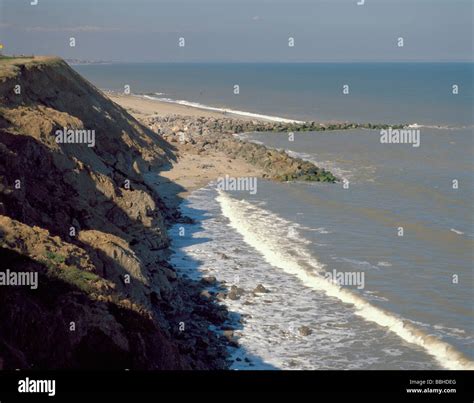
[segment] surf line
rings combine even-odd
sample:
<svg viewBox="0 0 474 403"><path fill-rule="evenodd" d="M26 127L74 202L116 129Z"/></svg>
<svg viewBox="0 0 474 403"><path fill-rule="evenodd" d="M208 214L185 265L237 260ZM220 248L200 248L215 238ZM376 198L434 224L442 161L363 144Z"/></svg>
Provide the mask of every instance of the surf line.
<svg viewBox="0 0 474 403"><path fill-rule="evenodd" d="M275 116L261 114L237 110L230 109L226 108L222 108L210 106L194 102L183 100L176 100L168 98L163 98L146 95L141 95L143 96L138 96L146 99L174 104L186 106L204 110L219 112L226 114L237 115L255 118L270 121L284 123L288 123L303 124L303 121L296 120Z"/></svg>
<svg viewBox="0 0 474 403"><path fill-rule="evenodd" d="M351 290L342 287L327 280L324 276L311 273L302 266L294 256L298 256L314 269L315 273L321 272L322 266L305 250L303 245L291 246L285 241L289 222L274 214L253 205L244 200L238 200L230 197L224 191L219 191L217 198L224 216L229 219L230 226L241 234L245 242L261 254L269 264L299 278L304 285L319 291L323 291L327 295L354 306L356 314L366 320L387 328L405 341L421 347L447 369L460 370L474 370L474 363L449 344L423 332L408 321L371 304ZM269 220L274 224L269 231Z"/></svg>

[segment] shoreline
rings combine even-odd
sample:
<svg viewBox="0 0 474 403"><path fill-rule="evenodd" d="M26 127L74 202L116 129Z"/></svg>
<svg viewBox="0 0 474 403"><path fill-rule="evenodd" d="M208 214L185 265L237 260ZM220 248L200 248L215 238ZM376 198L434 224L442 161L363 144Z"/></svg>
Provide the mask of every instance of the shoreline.
<svg viewBox="0 0 474 403"><path fill-rule="evenodd" d="M186 228L186 232L193 231L203 224L192 215L188 215L187 209L191 194L203 190L218 178L230 174L235 177L247 177L251 176L261 179L269 176L264 169L238 155L227 155L225 144L220 151L217 141L207 150L208 142L213 144L212 131L205 132L207 119L218 120L229 117L221 113L205 111L176 104L169 104L137 98L107 95L148 128L159 134L174 147L176 158L174 162L165 166L157 173L144 174L145 183L159 194L168 209L179 211L180 218L169 223L168 231L171 242L162 257L174 267L176 274L202 283L205 287L200 295L204 300L218 302L228 310L234 308L229 302L237 302L247 291L224 281L217 281L211 272L198 270L198 265L187 269L177 262L184 255L175 248L182 239L178 234L179 228ZM228 361L229 369L269 369L274 370L278 368L251 354L247 354L246 348L238 342L242 335L242 326L247 320L247 314L243 314L239 320L230 315L222 325L213 327L213 331L219 340L225 340L224 345L228 353ZM242 142L232 134L223 132L222 137L228 137L230 147L240 147ZM202 132L207 140L203 143L199 143L199 136L190 135L193 130ZM259 281L251 286L257 291L260 287L266 290ZM268 149L269 152L279 156L280 151ZM249 143L252 148L264 147ZM192 127L195 122L199 127Z"/></svg>
<svg viewBox="0 0 474 403"><path fill-rule="evenodd" d="M199 117L212 117L217 118L226 116L224 113L215 111L208 111L199 109L194 107L164 102L156 100L151 100L137 96L121 94L109 91L102 91L105 96L125 109L139 120L151 116L160 116L162 117L170 115L190 116Z"/></svg>
<svg viewBox="0 0 474 403"><path fill-rule="evenodd" d="M144 175L145 183L158 193L167 207L171 210L179 211L181 219L173 220L169 223L168 232L171 243L163 254L163 258L171 265L175 267L176 274L185 278L189 277L205 286L200 295L203 300L224 303L225 309L229 309L228 301L240 297L242 289L234 286L230 287L227 283L215 280L212 274L199 271L196 265L189 273L173 261L183 256L174 244L182 238L177 235L179 228L186 228L188 232L200 225L200 221L186 213L186 206L192 193L203 189L218 178L230 173L234 176L264 178L263 170L239 158L231 158L224 153L214 150L207 152L198 149L187 139L179 142L179 135L184 132L178 131L177 138L173 135L163 136L175 147L176 161L163 167L158 174L154 172ZM180 105L169 104L123 96L108 96L115 102L126 109L133 116L143 124L159 132L150 122L158 117L165 118L170 114L179 116L186 119L190 118L190 108L192 111L191 117L208 118L218 118L228 117L221 113L204 111L202 115L200 110ZM245 321L244 317L238 319L229 316L221 326L214 326L213 332L226 350L228 355L227 360L229 370L244 369L279 369L253 356L249 358L245 348L239 342L239 330Z"/></svg>
<svg viewBox="0 0 474 403"><path fill-rule="evenodd" d="M156 97L145 94L125 94L110 90L101 90L105 96L125 108L136 117L145 118L152 115L162 117L172 115L184 117L202 117L235 120L254 127L256 131L267 131L271 132L282 131L329 131L353 129L401 129L426 127L449 128L441 125L429 125L414 123L396 123L390 124L386 123L356 122L337 120L300 120L271 115L266 115L258 113L211 106L190 101Z"/></svg>
<svg viewBox="0 0 474 403"><path fill-rule="evenodd" d="M269 173L255 167L256 161L249 163L245 154L237 154L230 159L225 147L218 144L227 141L225 136L232 136L236 133L246 133L247 122L220 117L163 116L157 107L153 114L146 116L143 109L130 110L131 113L141 117L141 122L175 146L178 156L177 161L159 174L165 181L158 184L162 196L173 192L166 191L166 187L181 186L183 190L176 194L181 198L167 201L180 210L183 205L185 212L187 204L181 205L183 199L192 200L187 197L194 191L205 187L213 180L230 172L236 176L254 175L263 178ZM391 330L403 339L424 348L426 352L442 365L452 368L463 368L470 365L468 359L454 350L451 355L439 352L452 347L442 341L430 339L416 328L404 326L404 331L400 332L396 326ZM259 287L275 286L271 284L253 284L243 288L236 286L228 287L231 283L216 281L217 270L204 268L202 274L208 283L202 294L205 298L222 304L229 310L237 308L234 300L239 300L241 296L246 295L245 303L254 304L247 296L252 294L251 290L254 286L253 296ZM245 354L245 346L240 346L238 338L250 336L242 333L241 323L228 321L223 326L215 329L216 334L227 337L231 343L228 348L231 354L231 368L249 368L256 364L247 360ZM376 313L372 315L365 315L364 319L369 322L381 323L398 322L397 316L378 309L355 294L345 291L338 294L338 299L358 305L361 309ZM182 260L185 265L186 259L170 245L167 255L168 262L174 265ZM199 145L198 141L201 134L215 144L208 150ZM176 271L182 273L192 273L198 266L183 269L178 263ZM247 142L236 139L235 143L228 140L233 147L244 147ZM190 231L194 225L202 226L201 220L195 221L193 217L187 224L192 224ZM325 289L326 285L321 286L315 279L317 285L309 284L312 288ZM169 237L179 244L182 241L178 235ZM174 106L174 112L182 111L182 105ZM212 129L216 129L219 139L214 139ZM172 226L172 235L181 224ZM262 146L269 153L278 152ZM259 127L260 122L252 122L249 124ZM134 102L134 108L140 107L140 103ZM198 129L200 135L193 134ZM307 329L302 325L303 332Z"/></svg>
<svg viewBox="0 0 474 403"><path fill-rule="evenodd" d="M280 117L279 116L267 115L251 112L244 111L221 107L216 107L185 100L176 100L168 98L159 98L144 94L146 95L134 95L140 97L154 101L185 106L194 108L205 111L211 111L221 113L226 116L255 119L272 122L302 124L304 123L304 121Z"/></svg>
<svg viewBox="0 0 474 403"><path fill-rule="evenodd" d="M209 117L222 118L231 118L265 122L270 123L297 124L304 124L305 121L294 119L245 111L236 110L228 108L216 107L195 102L183 100L178 100L146 94L130 94L128 95L109 90L101 90L105 95L122 106L133 109L143 117L147 114L154 113L157 115L162 116L173 114L184 116Z"/></svg>
<svg viewBox="0 0 474 403"><path fill-rule="evenodd" d="M189 106L152 100L134 96L103 93L111 100L123 108L141 123L172 145L176 159L170 164L160 167L159 175L149 176L150 185L159 187L159 192L168 207L176 209L184 198L191 192L206 186L212 181L230 174L235 177L251 177L273 179L282 181L295 179L333 181L338 180L328 172L315 167L313 163L294 158L283 152L236 138L234 134L273 128L285 123L245 118L233 118L221 112L203 110ZM259 160L255 158L256 152L263 156L270 155L270 159L266 165L259 164ZM274 167L267 167L274 160L279 163ZM277 174L281 169L283 174L279 178Z"/></svg>
<svg viewBox="0 0 474 403"><path fill-rule="evenodd" d="M263 171L239 159L230 159L223 153L218 152L201 154L188 145L177 142L173 142L177 156L177 160L163 168L158 175L149 176L151 185L159 187L159 192L165 203L170 209L177 209L184 199L192 192L206 186L212 181L229 172L233 172L237 175L262 177ZM141 123L146 125L147 120L159 117L178 116L184 118L222 118L227 116L223 113L201 110L193 107L157 101L126 95L103 93L110 99L126 110Z"/></svg>

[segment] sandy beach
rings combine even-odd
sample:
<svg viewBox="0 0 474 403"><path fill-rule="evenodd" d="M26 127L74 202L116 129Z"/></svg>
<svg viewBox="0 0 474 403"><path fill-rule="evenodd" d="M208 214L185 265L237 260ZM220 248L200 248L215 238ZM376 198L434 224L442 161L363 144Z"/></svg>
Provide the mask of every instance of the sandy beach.
<svg viewBox="0 0 474 403"><path fill-rule="evenodd" d="M237 177L262 177L263 171L242 160L236 159L230 159L222 153L215 152L211 155L200 155L188 147L184 146L179 146L177 151L178 157L177 161L160 172L159 176L154 175L150 182L160 190L160 194L166 204L170 208L176 208L184 198L193 191L203 187L220 177L231 174Z"/></svg>
<svg viewBox="0 0 474 403"><path fill-rule="evenodd" d="M168 207L177 207L182 200L191 192L205 186L210 182L226 175L241 177L253 176L261 177L264 171L241 159L233 159L221 152L215 151L203 154L198 152L195 147L187 144L173 143L177 160L170 166L161 171L159 177L154 176L152 181L154 185L160 187L160 193ZM113 95L107 94L110 99L124 108L139 121L143 122L146 118L159 116L163 117L171 115L178 115L184 117L195 117L218 118L226 117L221 113L203 110L196 108L122 95Z"/></svg>
<svg viewBox="0 0 474 403"><path fill-rule="evenodd" d="M159 101L150 100L130 95L125 95L106 93L105 95L118 104L123 107L136 118L139 119L150 116L160 116L175 115L199 117L214 117L219 118L227 116L226 114L219 112L206 110L188 106Z"/></svg>

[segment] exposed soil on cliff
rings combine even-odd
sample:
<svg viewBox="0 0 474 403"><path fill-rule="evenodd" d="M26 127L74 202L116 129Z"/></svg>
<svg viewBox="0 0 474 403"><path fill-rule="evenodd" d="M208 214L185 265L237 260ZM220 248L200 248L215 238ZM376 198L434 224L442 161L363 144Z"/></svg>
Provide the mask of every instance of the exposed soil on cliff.
<svg viewBox="0 0 474 403"><path fill-rule="evenodd" d="M225 368L225 343L208 331L208 326L223 323L227 314L223 309L201 298L202 286L178 279L173 268L164 261L164 251L168 245L166 222L181 219L178 210L165 206L158 193L146 185L142 174L154 172L158 175L161 167L175 160L175 148L138 122L120 107L112 102L60 60L43 58L38 60L17 60L0 66L0 219L2 270L39 272L39 284L36 290L21 286L0 286L0 363L3 368L105 367L182 369L201 368ZM95 130L95 146L56 142L55 132L64 128Z"/></svg>

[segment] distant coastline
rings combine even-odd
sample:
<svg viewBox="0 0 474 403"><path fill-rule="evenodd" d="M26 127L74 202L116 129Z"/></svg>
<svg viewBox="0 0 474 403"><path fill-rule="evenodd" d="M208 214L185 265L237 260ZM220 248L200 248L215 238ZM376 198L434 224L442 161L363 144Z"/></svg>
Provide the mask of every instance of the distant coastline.
<svg viewBox="0 0 474 403"><path fill-rule="evenodd" d="M65 62L72 66L77 65L101 65L117 63L114 61L98 60L78 59L65 59Z"/></svg>

